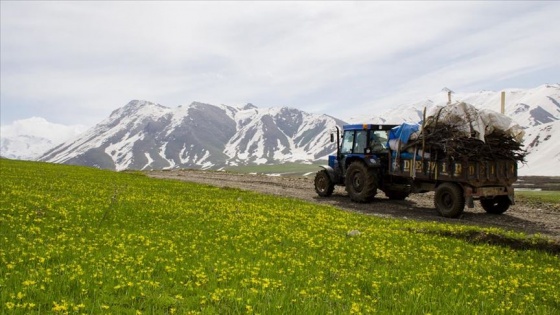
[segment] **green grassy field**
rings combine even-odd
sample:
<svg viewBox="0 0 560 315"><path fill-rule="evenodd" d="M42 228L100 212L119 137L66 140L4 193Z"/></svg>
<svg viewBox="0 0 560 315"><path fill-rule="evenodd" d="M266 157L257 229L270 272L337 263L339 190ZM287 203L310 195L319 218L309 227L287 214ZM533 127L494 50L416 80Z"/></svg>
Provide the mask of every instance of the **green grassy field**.
<svg viewBox="0 0 560 315"><path fill-rule="evenodd" d="M150 179L138 173L119 173L82 167L5 160L1 159L0 250L0 314L52 313L71 314L347 314L371 313L392 314L560 314L560 259L558 254L543 250L550 241L495 229L482 229L455 224L429 223L387 219L347 212L326 206L320 206L293 199L273 197L229 188L218 188L168 180ZM461 235L491 235L526 245L524 249L466 241Z"/></svg>
<svg viewBox="0 0 560 315"><path fill-rule="evenodd" d="M517 200L522 200L524 201L537 203L542 202L550 203L555 204L560 204L560 191L517 191L515 192Z"/></svg>

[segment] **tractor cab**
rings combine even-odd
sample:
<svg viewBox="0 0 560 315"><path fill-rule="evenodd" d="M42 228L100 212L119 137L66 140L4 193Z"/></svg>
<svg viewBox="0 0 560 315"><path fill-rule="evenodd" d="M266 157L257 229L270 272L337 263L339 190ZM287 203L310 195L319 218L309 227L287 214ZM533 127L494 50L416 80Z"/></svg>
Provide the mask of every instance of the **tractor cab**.
<svg viewBox="0 0 560 315"><path fill-rule="evenodd" d="M337 155L333 156L329 156L329 166L335 170L339 168L342 174L346 174L346 168L352 163L357 160L361 160L368 166L381 166L385 159L389 150L387 142L389 130L397 125L356 124L343 126L342 136L339 135L339 131L337 128L337 140L342 141L337 143ZM330 138L334 142L334 136Z"/></svg>
<svg viewBox="0 0 560 315"><path fill-rule="evenodd" d="M388 133L395 125L359 124L343 125L342 135L337 127L337 154L329 156L328 165L322 166L323 170L318 172L315 179L315 189L319 196L330 196L333 192L336 185L345 186L352 199L359 202L366 202L371 200L375 195L378 186L388 168L389 153L388 140ZM335 138L331 133L331 141L334 142Z"/></svg>

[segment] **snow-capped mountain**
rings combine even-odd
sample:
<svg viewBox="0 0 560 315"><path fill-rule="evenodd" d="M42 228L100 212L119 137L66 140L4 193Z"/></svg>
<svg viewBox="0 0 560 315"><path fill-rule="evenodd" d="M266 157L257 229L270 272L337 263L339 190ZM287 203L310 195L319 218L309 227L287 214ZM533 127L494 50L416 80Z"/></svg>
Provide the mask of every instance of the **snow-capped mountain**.
<svg viewBox="0 0 560 315"><path fill-rule="evenodd" d="M560 119L549 123L540 125L526 129L524 145L528 153L525 165L519 165L518 173L521 175L560 176Z"/></svg>
<svg viewBox="0 0 560 315"><path fill-rule="evenodd" d="M85 130L85 126L78 125L70 126L52 123L43 118L37 117L20 120L16 120L12 124L1 126L0 139L0 155L7 158L25 160L35 160L48 150L64 141L76 136Z"/></svg>
<svg viewBox="0 0 560 315"><path fill-rule="evenodd" d="M505 114L522 126L526 128L540 125L560 120L560 84L546 84L533 89L512 89L504 90L505 94ZM414 122L421 122L424 108L428 111L435 106L442 106L448 104L448 93L449 89L445 88L439 93L429 98L412 104L405 104L386 112L379 116L372 116L368 121L374 123L399 123L403 121ZM474 93L456 93L452 92L451 98L453 102L460 101L471 104L480 109L488 109L500 112L501 108L501 91L482 91ZM355 121L355 118L351 118L350 121Z"/></svg>
<svg viewBox="0 0 560 315"><path fill-rule="evenodd" d="M229 163L254 163L258 164L269 163L275 160L286 161L312 161L325 157L336 149L330 142L330 135L329 131L334 130L336 125L341 126L345 122L323 115L315 115L303 112L297 109L284 107L280 108L259 109L249 104L243 110L236 112L233 116L236 123L236 133L228 142L224 151L227 156L234 159Z"/></svg>
<svg viewBox="0 0 560 315"><path fill-rule="evenodd" d="M336 149L329 139L329 131L344 123L327 115L309 114L293 108L269 108L261 109L249 104L241 108L222 105L217 106L195 102L187 106L171 108L145 101L136 100L116 110L106 119L78 137L62 144L44 154L40 160L49 162L86 165L118 170L131 169L165 169L179 167L218 168L229 165L276 163L298 161L313 161L324 157Z"/></svg>
<svg viewBox="0 0 560 315"><path fill-rule="evenodd" d="M240 108L223 105L219 106L195 102L189 105L170 108L145 101L134 101L116 110L106 119L92 128L43 154L40 160L44 161L95 166L110 169L163 169L177 167L208 168L217 169L230 165L277 163L295 161L316 161L335 151L335 146L329 140L329 134L337 125L341 126L344 122L330 116L311 114L292 108L258 108L250 104ZM560 84L549 84L530 89L506 89L505 113L525 129L524 145L528 153L525 164L520 164L519 175L539 175L560 176ZM444 89L439 93L421 101L401 106L369 119L350 119L355 123L385 123L420 122L425 107L428 113L431 107L448 104L448 89ZM500 110L501 92L481 91L474 93L451 93L452 102L463 101L482 109ZM20 133L22 146L28 146L41 151L35 140L43 142L43 148L51 143L32 137L39 137L45 133ZM2 157L21 158L16 147L10 156L7 149L5 133L2 126Z"/></svg>
<svg viewBox="0 0 560 315"><path fill-rule="evenodd" d="M519 175L560 176L560 124L560 84L547 84L531 89L505 89L505 114L525 129L524 146L528 153L525 165L519 165ZM379 116L373 116L365 122L376 123L385 123L398 124L404 121L416 123L422 121L424 107L428 113L433 107L446 105L449 100L448 95L449 89L444 88L441 92L427 99L411 104L406 104L386 112ZM461 101L471 104L480 109L488 109L501 112L501 91L481 91L474 93L451 93L452 102ZM364 122L351 118L352 122Z"/></svg>

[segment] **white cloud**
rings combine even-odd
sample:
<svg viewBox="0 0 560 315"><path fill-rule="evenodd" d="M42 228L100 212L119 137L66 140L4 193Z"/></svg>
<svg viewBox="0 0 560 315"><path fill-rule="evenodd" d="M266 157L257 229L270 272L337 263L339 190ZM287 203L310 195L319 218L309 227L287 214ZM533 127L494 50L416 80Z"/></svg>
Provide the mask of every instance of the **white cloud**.
<svg viewBox="0 0 560 315"><path fill-rule="evenodd" d="M32 113L58 122L94 124L131 99L144 99L170 106L198 101L236 105L251 101L260 106L285 105L341 117L354 116L357 111L374 111L395 106L407 100L433 94L446 85L454 89L482 89L505 88L500 82L521 82L530 88L548 82L560 67L557 56L560 51L556 19L560 12L560 4L555 2L200 2L126 2L2 2L1 19L1 90L2 122L11 121ZM539 82L535 81L537 71L545 71Z"/></svg>
<svg viewBox="0 0 560 315"><path fill-rule="evenodd" d="M82 125L73 125L69 126L65 125L50 123L46 119L38 117L33 117L21 120L17 120L10 124L1 126L0 129L2 138L13 138L22 135L48 139L49 140L55 143L60 143L66 140L70 137L75 136L86 130L86 127Z"/></svg>

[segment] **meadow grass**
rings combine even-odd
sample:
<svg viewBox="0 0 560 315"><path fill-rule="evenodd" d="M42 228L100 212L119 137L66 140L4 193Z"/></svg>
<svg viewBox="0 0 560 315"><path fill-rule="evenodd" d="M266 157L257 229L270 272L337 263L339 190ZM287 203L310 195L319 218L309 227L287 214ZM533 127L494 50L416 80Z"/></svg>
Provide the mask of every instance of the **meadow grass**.
<svg viewBox="0 0 560 315"><path fill-rule="evenodd" d="M560 191L531 191L515 190L516 199L531 203L531 202L535 203L535 202L539 203L540 202L555 204L560 204Z"/></svg>
<svg viewBox="0 0 560 315"><path fill-rule="evenodd" d="M219 188L168 180L152 179L137 173L119 173L83 167L5 160L0 161L1 187L0 225L0 314L52 313L75 314L355 314L363 313L399 314L560 314L560 259L557 254L535 250L515 250L508 247L471 243L458 238L442 236L470 231L498 234L508 238L528 239L526 235L494 229L479 229L458 224L426 223L381 218L342 211L328 206L320 206L289 198L281 198L228 188Z"/></svg>

